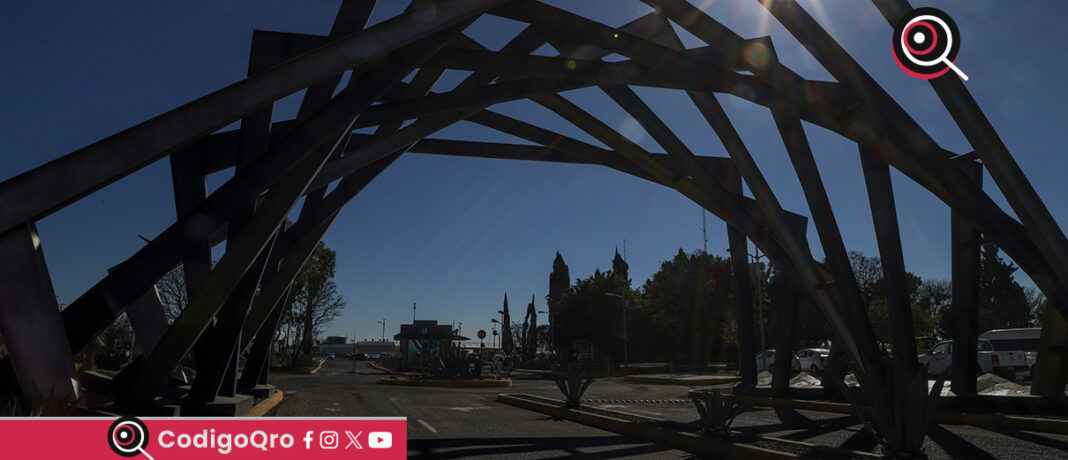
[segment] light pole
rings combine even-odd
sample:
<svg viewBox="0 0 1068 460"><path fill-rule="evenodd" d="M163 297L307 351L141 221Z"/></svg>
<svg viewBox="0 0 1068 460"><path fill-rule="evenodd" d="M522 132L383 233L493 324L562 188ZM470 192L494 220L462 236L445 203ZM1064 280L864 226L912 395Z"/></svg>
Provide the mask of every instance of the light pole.
<svg viewBox="0 0 1068 460"><path fill-rule="evenodd" d="M496 328L497 324L502 324L496 319L491 319L491 327L493 338L493 348L496 348L497 335L497 331Z"/></svg>
<svg viewBox="0 0 1068 460"><path fill-rule="evenodd" d="M381 339L384 343L384 332L386 325L386 321L384 317L381 321L377 321L377 323L382 324L382 337Z"/></svg>
<svg viewBox="0 0 1068 460"><path fill-rule="evenodd" d="M413 325L416 319L416 302L413 302Z"/></svg>
<svg viewBox="0 0 1068 460"><path fill-rule="evenodd" d="M624 367L627 367L628 363L628 343L626 321L626 313L629 308L629 299L619 294L613 293L606 293L607 296L619 298L622 302L623 310L623 324L624 346Z"/></svg>

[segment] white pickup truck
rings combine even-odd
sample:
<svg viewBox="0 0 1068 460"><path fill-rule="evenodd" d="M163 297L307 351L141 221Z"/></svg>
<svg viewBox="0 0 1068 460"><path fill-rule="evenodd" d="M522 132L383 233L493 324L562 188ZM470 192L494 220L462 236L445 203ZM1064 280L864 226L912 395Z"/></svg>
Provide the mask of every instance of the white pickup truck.
<svg viewBox="0 0 1068 460"><path fill-rule="evenodd" d="M979 374L993 373L1009 379L1015 379L1017 370L1026 369L1026 361L1025 354L1021 351L996 351L988 340L978 339L978 358ZM952 366L952 355L953 341L949 340L939 342L927 353L918 356L919 363L927 366L928 374L932 376L940 375Z"/></svg>

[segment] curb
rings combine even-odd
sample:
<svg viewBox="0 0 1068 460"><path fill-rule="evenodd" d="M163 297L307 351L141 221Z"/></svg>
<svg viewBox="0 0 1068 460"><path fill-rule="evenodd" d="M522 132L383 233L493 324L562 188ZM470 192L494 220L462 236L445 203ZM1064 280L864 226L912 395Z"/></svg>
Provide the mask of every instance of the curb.
<svg viewBox="0 0 1068 460"><path fill-rule="evenodd" d="M626 382L636 383L659 384L676 385L693 386L716 385L735 383L741 381L741 377L729 376L718 376L698 377L684 378L662 377L643 375L627 375L622 379Z"/></svg>
<svg viewBox="0 0 1068 460"><path fill-rule="evenodd" d="M367 361L368 365L371 367L380 371L386 372L392 374L394 373L394 371L378 364L372 361Z"/></svg>
<svg viewBox="0 0 1068 460"><path fill-rule="evenodd" d="M382 378L378 384L401 386L443 387L448 388L494 388L511 387L513 382L509 379L493 380L413 380L393 378Z"/></svg>
<svg viewBox="0 0 1068 460"><path fill-rule="evenodd" d="M280 404L283 400L284 396L282 391L277 391L275 394L255 405L245 414L241 414L238 416L247 417L262 417Z"/></svg>
<svg viewBox="0 0 1068 460"><path fill-rule="evenodd" d="M322 368L326 361L325 359L320 359L319 362L318 366L317 366L313 369L312 369L305 371L302 370L300 371L295 372L299 374L313 375L317 373Z"/></svg>

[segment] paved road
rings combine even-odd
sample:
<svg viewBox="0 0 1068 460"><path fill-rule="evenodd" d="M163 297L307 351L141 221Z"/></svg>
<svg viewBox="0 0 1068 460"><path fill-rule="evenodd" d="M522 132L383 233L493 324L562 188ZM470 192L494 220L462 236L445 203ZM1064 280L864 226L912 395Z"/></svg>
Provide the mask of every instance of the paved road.
<svg viewBox="0 0 1068 460"><path fill-rule="evenodd" d="M459 389L391 386L377 385L381 375L365 375L351 373L353 365L351 361L335 360L328 362L316 376L273 373L269 381L285 393L285 400L271 415L284 416L403 416L408 418L409 451L411 456L423 455L436 458L562 458L585 456L603 458L686 458L687 454L568 421L555 421L543 415L495 402L496 394L506 391L532 392L525 388L529 382L521 382L513 389ZM368 374L374 372L365 362L358 362L357 371ZM532 386L546 387L539 394L547 394L551 382L541 381Z"/></svg>
<svg viewBox="0 0 1068 460"><path fill-rule="evenodd" d="M273 414L282 416L408 416L409 449L413 456L425 455L437 458L482 457L549 458L581 456L640 458L686 458L687 454L567 421L554 421L543 415L495 402L496 395L503 392L526 393L561 398L554 383L548 380L516 379L510 389L455 389L377 385L380 376L364 362L355 363L358 373L352 373L352 361L329 360L317 375L272 373L271 382L286 393L286 398ZM928 454L933 458L998 458L1031 459L1068 458L1068 437L1021 432L998 433L972 427L934 428L928 441ZM685 397L689 387L624 383L619 377L595 381L584 397L594 405L680 422L695 422L699 416ZM737 429L758 434L867 451L879 451L876 442L851 416L808 412L802 414L823 421L820 426L810 429L793 429L783 426L772 410L757 410L740 415L734 425Z"/></svg>

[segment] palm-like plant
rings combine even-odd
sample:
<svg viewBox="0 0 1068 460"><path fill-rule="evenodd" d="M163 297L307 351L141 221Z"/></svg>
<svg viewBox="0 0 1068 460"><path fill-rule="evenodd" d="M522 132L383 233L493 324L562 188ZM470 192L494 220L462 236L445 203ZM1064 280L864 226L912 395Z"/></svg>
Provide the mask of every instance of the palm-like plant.
<svg viewBox="0 0 1068 460"><path fill-rule="evenodd" d="M731 434L730 427L736 417L743 412L743 407L721 394L718 389L695 392L692 399L704 424L705 431L710 435L721 438L729 438Z"/></svg>
<svg viewBox="0 0 1068 460"><path fill-rule="evenodd" d="M945 372L937 378L929 391L927 366L917 365L911 373L895 359L883 359L884 369L889 369L885 381L875 378L874 372L854 371L871 413L867 418L858 413L859 417L868 421L865 425L880 442L886 455L891 458L926 458L923 445L927 433L934 418L935 411L946 377ZM836 383L854 408L860 408L863 402L844 385L842 377L835 370L828 367L827 371L832 381Z"/></svg>
<svg viewBox="0 0 1068 460"><path fill-rule="evenodd" d="M558 387L565 397L565 408L576 408L581 406L581 400L582 396L595 379L595 376L590 373L586 363L569 361L563 358L559 358L553 366L553 377ZM558 357L569 356L569 353L557 354Z"/></svg>

